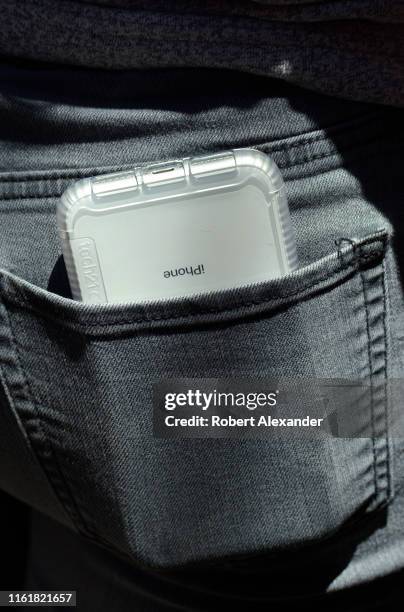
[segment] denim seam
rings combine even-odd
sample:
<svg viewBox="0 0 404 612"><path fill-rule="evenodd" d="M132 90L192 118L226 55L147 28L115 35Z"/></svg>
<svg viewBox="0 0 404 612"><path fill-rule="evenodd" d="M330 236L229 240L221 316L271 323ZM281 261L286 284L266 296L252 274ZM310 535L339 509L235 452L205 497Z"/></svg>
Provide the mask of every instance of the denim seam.
<svg viewBox="0 0 404 612"><path fill-rule="evenodd" d="M384 334L385 352L384 383L387 389L388 379L388 345L387 322L388 309L386 284L387 280L386 271L385 260L383 260L381 265L383 270L382 283L384 308L383 325ZM386 461L389 468L387 471L387 498L391 499L393 491L392 485L391 464L390 442L388 438L389 426L389 416L388 412L389 406L388 402L389 398L388 394L385 395L384 410L385 428L387 433L386 446Z"/></svg>
<svg viewBox="0 0 404 612"><path fill-rule="evenodd" d="M10 348L8 355L10 367L19 373L20 380L18 384L21 389L15 390L16 383L11 383L7 374L6 368L0 362L0 371L8 392L13 401L17 417L20 419L24 434L26 435L32 450L38 459L41 468L48 482L75 529L90 540L107 549L116 552L115 548L98 534L93 526L89 527L88 519L84 520L84 514L88 516L87 507L73 495L73 489L68 482L64 470L53 445L50 437L46 432L43 425L43 419L39 411L39 406L48 404L35 396L20 354L21 349L17 341L8 311L4 302L0 302L4 314L3 325L9 332L8 337ZM30 409L22 409L21 402L26 402Z"/></svg>
<svg viewBox="0 0 404 612"><path fill-rule="evenodd" d="M250 300L245 302L241 300L235 305L221 308L206 308L196 311L192 311L175 315L170 314L151 317L132 318L124 319L119 321L102 323L82 323L71 320L70 321L76 328L86 329L111 327L112 328L130 324L187 319L206 314L213 314L230 313L235 312L241 308L253 308L258 305L270 304L277 301L281 302L290 300L290 298L296 298L306 292L314 289L323 282L332 281L343 283L349 278L350 273L355 274L358 270L358 263L370 260L376 260L383 255L384 251L380 249L369 254L356 257L350 262L342 266L337 270L331 273L324 274L313 283L309 283L295 291L290 292L281 297L276 298L265 297L261 299ZM59 327L70 327L66 322L66 318L62 320L45 312L34 306L25 299L21 299L17 294L3 296L5 300L31 311L43 318L54 321ZM338 279L343 272L347 273Z"/></svg>
<svg viewBox="0 0 404 612"><path fill-rule="evenodd" d="M70 482L69 471L64 469L65 462L62 455L62 460L60 461L51 441L51 436L47 434L45 429L42 424L43 420L39 413L39 405L49 406L49 402L45 401L40 393L34 394L31 386L28 381L28 376L21 364L20 368L24 371L25 379L30 390L30 394L31 402L37 414L37 418L41 425L44 438L48 443L54 452L55 461L60 478L60 482L52 477L53 470L48 476L49 481L55 492L65 489L66 494L63 498L63 493L58 497L63 507L67 512L70 506L63 504L63 500L67 495L67 500L71 500L72 504L77 511L69 515L78 532L82 534L92 541L111 550L115 550L111 545L100 536L88 512L87 506L75 493L75 484ZM18 353L18 344L15 339L14 342ZM39 448L38 452L41 457L41 449ZM22 360L19 358L20 365ZM75 516L77 520L74 520Z"/></svg>
<svg viewBox="0 0 404 612"><path fill-rule="evenodd" d="M42 175L30 177L29 176L15 177L4 180L0 177L0 183L5 185L19 183L34 183L42 181L48 181L64 179L75 179L86 176L90 176L98 172L100 175L105 169L108 173L108 165L100 171L90 167L89 171L85 169L81 172L74 172L63 174ZM329 141L329 136L325 135L320 135L310 138L304 138L296 142L289 144L286 143L272 146L271 142L267 141L255 144L253 148L268 150L268 152L282 153L287 152L291 149L297 148ZM335 145L331 145L330 152L321 154L320 158L334 155L338 150ZM133 164L123 164L122 166L118 165L111 165L110 169L119 168L128 168L133 167ZM360 144L369 144L378 140L376 137L372 140L361 141ZM308 155L308 160L304 160L305 162L314 159L318 159L318 157ZM138 166L147 166L146 162ZM299 161L295 163L298 165L302 162ZM292 166L295 164L292 162Z"/></svg>
<svg viewBox="0 0 404 612"><path fill-rule="evenodd" d="M375 461L376 483L376 501L382 503L391 499L389 461L387 406L386 383L387 372L386 367L387 362L386 329L386 312L384 264L384 260L373 271L375 275L373 279L365 270L361 274L363 280L365 304L367 312L370 371L371 379L372 438ZM380 326L377 320L377 308L381 308L382 325L381 329L376 329ZM369 290L373 287L377 292L376 297L369 299ZM382 341L382 350L377 350L377 343ZM386 486L381 489L382 482L386 479ZM380 429L380 418L384 420ZM372 320L371 308L373 313L373 322ZM381 407L383 413L379 415ZM380 443L383 438L383 444Z"/></svg>
<svg viewBox="0 0 404 612"><path fill-rule="evenodd" d="M83 173L78 173L66 176L60 175L53 176L52 178L22 178L17 181L0 180L0 185L7 185L33 183L37 183L41 181L68 180L76 180L87 177L98 176L112 172L119 172L133 168L137 164L108 165L103 171L93 170L89 174ZM309 163L323 159L338 158L343 153L355 151L356 147L347 148L342 151L333 145L328 150L321 153L308 153L305 158L284 164L278 160L277 165L285 172L290 169L297 168ZM19 194L11 196L4 196L0 195L0 201L7 202L17 200L42 199L60 197L64 188L47 195L34 194L34 195ZM276 153L287 153L294 145L279 150L273 149L269 143L251 145L251 147L269 154ZM368 146L376 142L380 144L380 138L375 137L374 139L360 142L359 146ZM313 141L313 143L327 141L327 138L322 138L317 141ZM302 143L295 145L297 149Z"/></svg>
<svg viewBox="0 0 404 612"><path fill-rule="evenodd" d="M86 514L84 507L72 493L74 489L70 481L69 473L62 469L60 459L58 453L54 450L55 446L50 435L45 434L45 430L42 425L44 436L48 441L48 443L52 450L55 460L55 464L61 477L61 486L64 487L68 497L72 500L74 507L77 511L75 514L78 520L74 523L77 529L88 535L89 537L94 538L94 526L90 525L90 521L84 517ZM29 381L29 376L25 370L25 378L27 386L30 391L30 398L33 406L38 415L38 419L42 424L44 420L39 413L39 406L49 406L49 402L45 400L42 394L38 391L34 393L32 385ZM21 353L15 334L14 337L14 342L19 359L19 363L22 364ZM58 489L57 480L50 479L54 484L54 488ZM10 321L10 328L12 327Z"/></svg>
<svg viewBox="0 0 404 612"><path fill-rule="evenodd" d="M349 148L345 148L341 151L335 144L332 148L332 145L327 152L309 155L307 158L301 159L284 165L278 161L278 165L285 173L287 170L299 167L317 160L335 158L341 157L342 153L345 155L358 149L355 147ZM376 142L380 145L382 139L378 138L361 142L360 147L368 147ZM273 153L269 145L267 149L269 154ZM266 149L265 145L259 147L265 151ZM309 175L314 177L314 173Z"/></svg>
<svg viewBox="0 0 404 612"><path fill-rule="evenodd" d="M370 120L374 119L379 120L381 117L380 113L371 113L365 117L361 116L353 121L347 121L340 125L342 127L336 126L324 127L319 129L317 134L312 132L313 136L305 135L298 135L283 139L285 143L282 143L280 138L278 145L276 140L274 146L271 146L271 140L261 144L260 146L266 146L271 147L271 150L276 152L281 151L281 152L307 145L325 141L330 142L330 133L331 131L333 136L340 134L348 135L347 134L346 126L349 124L355 128L359 126L362 127ZM288 143L287 140L292 140L293 138L300 139L295 142ZM333 147L334 143L330 143ZM320 133L325 131L327 133Z"/></svg>
<svg viewBox="0 0 404 612"><path fill-rule="evenodd" d="M41 404L46 405L43 401L39 402L33 391L21 358L20 351L7 310L5 307L6 320L7 328L10 332L11 343L15 364L22 377L26 394L22 395L15 393L11 393L7 379L7 388L12 398L27 401L33 411L31 414L27 415L19 410L18 403L15 403L15 407L33 450L39 459L42 468L52 489L55 493L67 515L78 532L93 542L115 553L115 547L101 537L93 526L89 527L88 519L84 519L84 514L88 517L87 507L72 493L74 489L68 484L64 469L60 463L50 437L45 431L38 406ZM37 440L34 434L39 432L41 440Z"/></svg>
<svg viewBox="0 0 404 612"><path fill-rule="evenodd" d="M377 462L377 455L375 441L374 407L373 386L372 382L373 376L373 367L371 351L371 340L368 305L367 300L367 294L365 281L363 273L361 271L360 275L362 286L362 294L365 313L367 340L367 351L368 357L369 375L371 383L370 388L370 397L371 419L371 425L372 439L371 439L373 459L373 468L374 490L374 499L377 500L378 494Z"/></svg>
<svg viewBox="0 0 404 612"><path fill-rule="evenodd" d="M10 197L1 197L0 195L0 201L14 201L18 200L19 201L23 200L22 201L30 199L36 199L40 200L49 199L53 199L60 196L61 192L56 193L58 194L44 195L29 195Z"/></svg>
<svg viewBox="0 0 404 612"><path fill-rule="evenodd" d="M0 202L6 202L38 200L42 201L55 199L60 197L71 181L75 181L85 178L129 170L139 164L108 165L101 170L97 168L86 172L78 172L72 175L60 175L38 179L34 178L22 178L16 181L0 180ZM275 160L278 166L285 174L285 183L289 182L287 172L295 170L299 171L299 178L314 178L319 173L315 170L300 173L300 169L304 166L321 160L334 159L336 164L329 168L330 172L336 168L348 166L354 158L351 158L349 162L346 154L358 152L358 148L349 148L342 150L336 147L331 150L317 154L313 153L293 162L279 160ZM47 193L26 194L18 190L18 185L24 186L29 183L35 189L44 186L40 184L46 182L50 185ZM249 146L270 155L278 152L273 150L269 143ZM381 143L380 137L375 139L360 143L360 147ZM51 185L52 181L59 181L64 183L57 188ZM404 139L402 139L395 148L402 148ZM2 195L1 185L5 185L4 195ZM345 155L344 160L340 155ZM8 196L7 191L12 194ZM13 184L17 187L12 188Z"/></svg>
<svg viewBox="0 0 404 612"><path fill-rule="evenodd" d="M57 455L51 442L45 432L42 425L42 420L37 407L32 390L22 363L18 345L7 309L5 309L7 320L7 326L10 332L15 364L22 376L23 381L23 385L26 391L25 395L20 396L30 405L33 410L33 414L28 415L19 411L20 417L29 438L31 442L32 448L36 450L37 456L41 458L41 464L60 502L73 523L80 532L79 526L81 521L84 532L91 535L91 531L87 529L75 500L72 495L58 461ZM40 434L40 443L33 435L33 430ZM49 454L52 458L49 462ZM18 398L15 393L13 397ZM18 411L18 404L16 408Z"/></svg>
<svg viewBox="0 0 404 612"><path fill-rule="evenodd" d="M379 462L380 466L379 473L379 478L386 477L386 499L389 498L388 492L389 470L388 444L387 413L386 376L387 353L386 351L386 329L385 325L386 311L384 280L384 273L383 262L381 262L379 275L377 279L380 293L380 301L382 308L382 326L378 338L383 338L382 362L374 373L380 375L381 379L379 385L379 389L382 394L379 404L381 404L382 410L384 441L384 445L379 451Z"/></svg>
<svg viewBox="0 0 404 612"><path fill-rule="evenodd" d="M64 179L76 179L104 173L104 169L109 174L109 168L113 171L119 171L119 169L125 169L133 167L133 164L114 165L114 164L110 166L106 166L100 170L93 168L83 170L82 172L60 173L49 175L46 174L32 177L26 176L19 177L15 176L4 180L0 177L0 184L31 183ZM294 143L276 146L271 146L271 142L266 140L265 142L255 144L253 148L268 150L268 152L287 152L291 149L297 148L328 141L329 137L326 135L322 135L311 138L306 138ZM332 148L330 153L323 153L322 156L327 157L335 154L337 148ZM365 145L377 141L376 136L373 140L364 142ZM148 165L147 163L139 164L140 167ZM311 160L310 154L305 162ZM300 161L296 163L300 165Z"/></svg>
<svg viewBox="0 0 404 612"><path fill-rule="evenodd" d="M112 164L103 166L99 169L96 167L84 168L80 171L62 172L28 176L29 172L24 172L21 177L15 175L5 179L0 175L0 184L6 184L25 183L66 179L73 179L82 178L96 174L108 173L115 170L132 168L134 163L126 163L124 164ZM309 162L313 159L331 156L341 152L340 148L330 141L330 134L322 134L317 136L301 138L295 142L276 145L271 141L266 139L262 142L257 142L250 147L267 151L270 153L286 153L292 150L306 147L313 144L328 143L330 147L329 152L322 153L319 157L315 154L311 155L307 150L307 158L304 163ZM344 152L354 151L357 146L369 145L375 142L380 142L380 133L375 133L373 139L362 139L350 146L343 149ZM301 160L289 163L287 167L301 164ZM137 164L141 167L147 166L149 162L145 162ZM292 137L298 139L299 136Z"/></svg>
<svg viewBox="0 0 404 612"><path fill-rule="evenodd" d="M46 453L32 436L31 431L31 424L25 415L20 415L26 431L32 446L36 451L38 457L42 459L41 464L50 484L58 498L61 504L79 533L81 533L87 537L92 541L110 550L115 550L109 543L100 537L92 525L90 529L87 519L84 519L83 512L87 517L87 512L83 504L73 495L72 490L65 477L65 472L60 465L57 454L50 439L46 434L42 423L42 419L38 409L39 404L36 397L33 392L24 367L23 366L15 335L11 323L9 316L8 319L8 327L12 337L17 366L22 374L24 381L24 385L28 391L26 399L34 410L35 414L35 420L40 431L42 442L47 445L53 460L49 461Z"/></svg>
<svg viewBox="0 0 404 612"><path fill-rule="evenodd" d="M271 146L271 142L269 141L255 145L262 148L266 148L271 152L276 152L286 153L291 150L302 147L304 153L304 147L308 145L317 144L325 142L329 145L329 153L322 154L321 156L331 156L336 152L340 152L340 150L330 139L329 135L323 135L310 138L308 138L282 146ZM367 139L365 138L355 142L353 146L344 147L344 152L354 150L358 146L368 145L374 142L379 142L378 133L376 133L372 139ZM309 154L308 162L312 159L317 159L317 157L314 153L312 157ZM292 162L291 165L297 165L301 163L300 161L296 162Z"/></svg>
<svg viewBox="0 0 404 612"><path fill-rule="evenodd" d="M311 136L298 134L290 138L279 139L274 141L274 144L270 141L259 142L253 146L256 148L266 149L270 152L288 152L289 150L323 142L329 142L330 136L328 132L326 134L321 133ZM63 179L76 179L88 173L89 176L97 170L90 168L88 170L84 169L82 173L74 172L64 174L60 173L51 174L44 174L30 177L26 176L19 177L14 176L2 181L0 173L0 184L6 184L21 183ZM325 127L317 131L332 129L333 135L345 132L342 127L338 130L338 126L332 126L331 128ZM331 152L325 155L332 155L339 151L335 145L331 143ZM375 139L363 141L361 140L359 144L369 144L378 140L375 134ZM371 113L366 119L379 118L378 114ZM111 168L116 167L131 167L131 164L125 164L122 166L111 166ZM289 143L290 139L296 139L296 141ZM109 170L107 165L104 170ZM147 163L139 165L147 165ZM317 157L312 158L317 160ZM309 162L311 158L309 155Z"/></svg>
<svg viewBox="0 0 404 612"><path fill-rule="evenodd" d="M302 148L304 159L290 160L285 163L277 163L286 171L313 161L341 156L342 149L330 141L330 135L320 132L328 127L319 129L317 134L313 135L293 136L294 142L290 142L286 139L273 142L269 141L254 143L253 147L269 153L282 153L286 155L296 149ZM100 169L94 168L89 168L82 171L63 172L51 174L41 174L37 176L12 176L5 179L0 178L0 186L14 185L30 183L36 184L42 181L62 181L75 180L88 176L92 176L132 168L135 164L125 164L121 165L113 164ZM358 147L381 141L379 131L377 130L371 139L360 139L352 145L352 139L342 148L344 152L354 151ZM44 196L38 195L20 195L0 197L4 201L12 201L16 199L38 199L58 197L62 191L58 190L51 195ZM320 153L316 153L305 150L305 147L321 143L328 143L328 150ZM331 128L333 135L340 134L346 134L347 130L343 127L333 126ZM375 118L379 126L379 116L372 113L365 120L371 120ZM342 125L346 127L347 122ZM142 166L147 164L139 164Z"/></svg>

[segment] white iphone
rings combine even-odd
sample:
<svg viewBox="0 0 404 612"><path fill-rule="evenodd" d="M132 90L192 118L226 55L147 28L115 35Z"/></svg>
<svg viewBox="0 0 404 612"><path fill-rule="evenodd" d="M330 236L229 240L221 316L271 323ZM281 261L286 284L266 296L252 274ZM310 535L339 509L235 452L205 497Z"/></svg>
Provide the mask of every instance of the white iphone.
<svg viewBox="0 0 404 612"><path fill-rule="evenodd" d="M270 157L254 149L236 149L219 154L169 161L78 181L67 189L58 204L57 217L65 262L74 299L92 303L113 302L140 302L162 300L234 288L281 277L295 269L297 265L295 241L289 214L284 184L278 168Z"/></svg>

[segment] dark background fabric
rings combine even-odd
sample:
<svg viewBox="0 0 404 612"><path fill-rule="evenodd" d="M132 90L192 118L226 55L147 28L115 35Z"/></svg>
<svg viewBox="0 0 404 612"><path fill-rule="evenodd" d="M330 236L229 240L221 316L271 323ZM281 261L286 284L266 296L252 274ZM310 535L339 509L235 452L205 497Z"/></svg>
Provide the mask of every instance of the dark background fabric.
<svg viewBox="0 0 404 612"><path fill-rule="evenodd" d="M128 2L80 2L73 0L0 0L0 10L3 26L0 31L0 56L113 70L163 68L215 68L235 70L274 77L318 91L350 99L399 106L404 105L404 6L402 0L365 2L344 1L294 5L260 4L256 2L184 2L159 0Z"/></svg>

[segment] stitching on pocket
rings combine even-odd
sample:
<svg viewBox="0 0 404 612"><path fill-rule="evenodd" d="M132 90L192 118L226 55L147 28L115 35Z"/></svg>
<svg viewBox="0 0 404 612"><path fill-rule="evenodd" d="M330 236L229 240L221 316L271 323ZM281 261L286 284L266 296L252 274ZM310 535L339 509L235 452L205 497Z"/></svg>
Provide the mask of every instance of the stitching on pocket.
<svg viewBox="0 0 404 612"><path fill-rule="evenodd" d="M76 504L59 464L57 455L50 440L46 435L42 426L42 422L32 390L21 361L18 345L7 309L4 308L4 317L6 325L10 332L9 343L13 353L9 357L10 361L13 360L12 367L17 370L21 378L21 392L14 391L11 395L16 399L16 408L32 447L41 460L41 464L60 502L74 525L78 528L82 524L82 530L91 535L91 530L89 530ZM30 406L30 410L21 410L20 401L26 402ZM10 392L10 381L5 374L7 386Z"/></svg>
<svg viewBox="0 0 404 612"><path fill-rule="evenodd" d="M30 443L38 458L43 471L46 476L51 487L60 501L62 507L79 533L86 537L93 542L115 553L117 552L115 547L101 536L93 524L90 526L88 519L89 515L87 510L76 497L65 475L65 471L59 461L58 455L54 448L51 440L44 430L38 406L41 404L45 405L49 402L44 402L40 396L35 395L31 385L20 355L18 344L7 309L3 306L5 324L10 333L10 346L13 350L10 357L11 367L16 368L21 378L22 393L18 392L10 393L9 382L5 376L8 391L15 400L15 407ZM30 405L30 411L22 410L19 404L22 400ZM120 552L122 556L130 558L127 554Z"/></svg>
<svg viewBox="0 0 404 612"><path fill-rule="evenodd" d="M375 505L390 501L391 495L390 462L388 442L388 425L386 385L387 379L387 343L386 310L385 270L384 260L374 267L369 269L360 269L366 316L366 325L368 341L369 372L371 387L371 421L375 479Z"/></svg>
<svg viewBox="0 0 404 612"><path fill-rule="evenodd" d="M371 351L371 340L370 329L369 314L365 281L363 273L360 273L360 276L362 287L363 302L365 311L366 333L367 337L367 349L368 361L369 377L371 381L373 377L373 365ZM375 433L373 395L373 387L372 385L370 390L371 408L371 427L372 441L373 466L374 496L376 500L378 496L377 462L377 456L375 444Z"/></svg>
<svg viewBox="0 0 404 612"><path fill-rule="evenodd" d="M122 318L117 320L94 323L90 321L79 321L80 313L85 317L89 315L89 311L84 309L81 313L77 311L70 313L61 306L62 319L55 313L44 312L42 307L32 303L32 299L24 293L24 288L12 286L10 292L5 294L3 298L5 301L31 311L42 318L52 321L61 327L73 327L84 332L95 333L96 329L110 329L119 328L126 325L166 322L187 321L192 318L207 315L213 315L230 314L237 315L237 311L243 308L249 309L260 306L275 304L286 305L297 297L304 298L304 293L317 288L324 282L333 283L342 283L352 274L356 273L360 264L383 257L386 246L386 235L374 240L382 243L382 249L378 248L370 253L361 253L361 249L352 249L350 256L350 261L339 265L338 269L331 272L325 272L313 282L311 279L296 290L286 292L281 296L271 297L265 296L247 300L241 298L231 305L220 307L209 307L204 305L197 309L186 311L180 313L168 312L157 315L147 315L139 317ZM91 314L101 316L100 311L95 308ZM240 317L245 317L250 315L244 312L239 314ZM54 310L58 308L58 304L53 304ZM41 296L34 296L40 300ZM308 295L307 300L312 296Z"/></svg>
<svg viewBox="0 0 404 612"><path fill-rule="evenodd" d="M388 346L387 323L387 308L386 273L385 258L381 264L383 273L382 276L383 302L384 306L383 321L384 341L385 347L384 382L387 389L388 379ZM391 464L390 447L388 438L389 432L388 398L388 396L385 392L384 410L384 414L386 437L386 447L387 491L387 499L392 499L394 492L392 485L391 470Z"/></svg>
<svg viewBox="0 0 404 612"><path fill-rule="evenodd" d="M104 540L83 516L83 511L87 513L80 505L73 493L66 479L64 471L60 465L57 454L54 449L51 441L43 429L41 416L38 410L38 403L21 360L19 348L7 310L4 308L7 327L10 331L10 344L13 349L13 356L14 362L11 367L16 367L21 376L23 395L14 393L14 397L17 401L15 406L30 442L40 462L41 466L62 506L78 532L82 534L92 541L111 551L115 550L110 543ZM30 404L31 412L21 411L19 404L21 400ZM7 388L9 388L9 382L6 376ZM34 420L34 427L31 426ZM39 439L35 434L35 429Z"/></svg>

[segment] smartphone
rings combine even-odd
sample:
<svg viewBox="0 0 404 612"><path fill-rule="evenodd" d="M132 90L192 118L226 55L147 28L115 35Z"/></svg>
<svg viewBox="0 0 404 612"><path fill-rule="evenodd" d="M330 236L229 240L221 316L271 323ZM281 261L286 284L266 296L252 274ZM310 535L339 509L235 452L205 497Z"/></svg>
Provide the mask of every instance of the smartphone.
<svg viewBox="0 0 404 612"><path fill-rule="evenodd" d="M243 148L212 155L160 162L120 172L83 179L71 185L62 195L57 208L57 221L65 263L74 299L90 303L117 302L143 302L169 299L229 289L277 278L289 273L297 267L296 248L283 179L278 168L269 156L254 149Z"/></svg>

